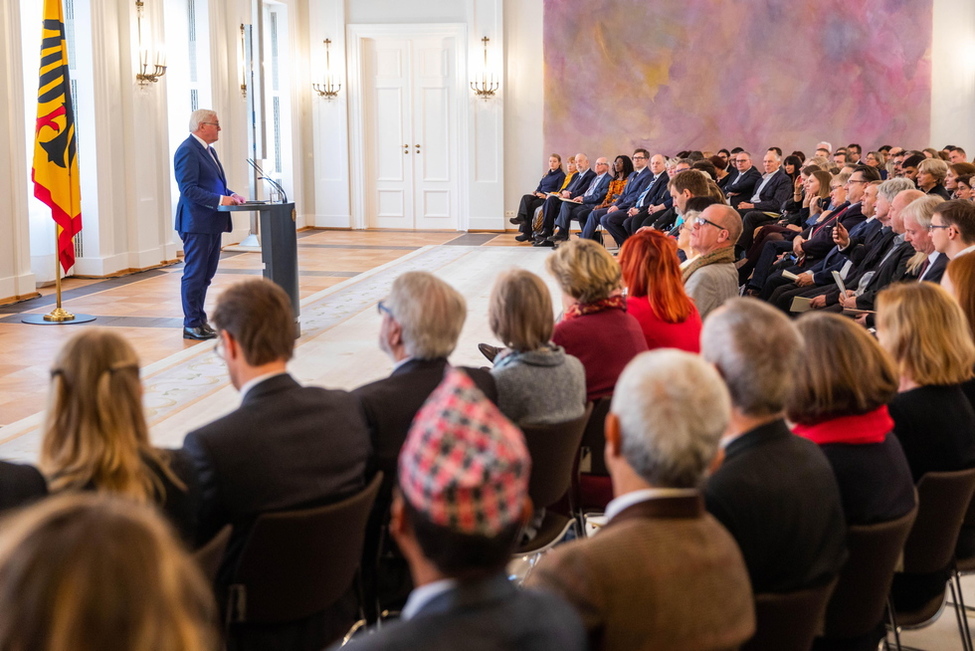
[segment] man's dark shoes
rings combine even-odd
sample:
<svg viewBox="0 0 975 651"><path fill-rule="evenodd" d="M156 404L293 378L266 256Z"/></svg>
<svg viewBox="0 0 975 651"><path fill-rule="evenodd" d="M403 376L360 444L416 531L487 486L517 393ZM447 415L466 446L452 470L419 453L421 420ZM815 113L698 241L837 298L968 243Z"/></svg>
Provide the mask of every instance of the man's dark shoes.
<svg viewBox="0 0 975 651"><path fill-rule="evenodd" d="M515 241L521 242L525 242L529 240L531 235L527 234L520 234L515 237Z"/></svg>
<svg viewBox="0 0 975 651"><path fill-rule="evenodd" d="M513 224L522 224L526 222L527 221L523 218L519 216L520 217L509 218L509 222Z"/></svg>
<svg viewBox="0 0 975 651"><path fill-rule="evenodd" d="M567 232L559 230L551 236L547 238L549 242L555 243L568 241L569 238Z"/></svg>
<svg viewBox="0 0 975 651"><path fill-rule="evenodd" d="M194 327L183 327L183 339L200 340L207 340L216 338L216 333L212 330L209 329L204 326L198 326Z"/></svg>
<svg viewBox="0 0 975 651"><path fill-rule="evenodd" d="M547 238L546 239L536 240L533 244L534 247L547 247L551 248L555 246L554 242Z"/></svg>

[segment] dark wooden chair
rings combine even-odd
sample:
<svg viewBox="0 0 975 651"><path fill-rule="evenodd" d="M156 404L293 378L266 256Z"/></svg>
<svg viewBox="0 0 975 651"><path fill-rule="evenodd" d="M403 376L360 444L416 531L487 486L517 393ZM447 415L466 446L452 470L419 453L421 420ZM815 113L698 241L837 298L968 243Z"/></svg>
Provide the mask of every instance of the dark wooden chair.
<svg viewBox="0 0 975 651"><path fill-rule="evenodd" d="M840 574L837 585L827 606L822 637L829 641L860 639L877 632L877 638L873 642L874 649L882 638L886 604L894 573L917 513L917 506L902 517L893 520L866 525L850 525L847 536L848 559Z"/></svg>
<svg viewBox="0 0 975 651"><path fill-rule="evenodd" d="M315 508L264 514L258 517L243 549L229 589L228 623L275 624L294 621L325 610L345 594L352 585L361 561L367 519L382 480L382 473L377 473L367 487L359 493L340 502Z"/></svg>
<svg viewBox="0 0 975 651"><path fill-rule="evenodd" d="M549 507L560 501L567 492L571 484L573 469L582 437L593 407L592 403L587 403L584 414L577 419L555 424L527 426L522 428L532 461L532 469L529 484L529 495L536 508ZM519 548L516 553L521 556L539 553L560 540L572 523L572 518L547 508L545 516L534 538Z"/></svg>
<svg viewBox="0 0 975 651"><path fill-rule="evenodd" d="M194 559L206 578L213 584L216 578L221 562L232 532L232 526L228 524L221 529L211 540L201 547L193 552Z"/></svg>
<svg viewBox="0 0 975 651"><path fill-rule="evenodd" d="M820 586L782 594L755 594L756 633L751 640L741 647L742 651L809 651L816 635L822 627L827 605L837 581L835 578L830 582Z"/></svg>
<svg viewBox="0 0 975 651"><path fill-rule="evenodd" d="M903 557L903 572L916 575L932 574L952 569L959 533L975 489L975 468L957 471L925 473L917 483L918 499L917 517L905 543ZM888 610L897 648L901 650L899 630L922 628L934 622L940 615L946 604L948 590L955 592L955 584L950 575L942 592L911 611L897 610L896 605L889 601ZM970 649L967 620L961 608L955 607L955 613L963 648ZM953 600L955 604L960 604L957 594Z"/></svg>

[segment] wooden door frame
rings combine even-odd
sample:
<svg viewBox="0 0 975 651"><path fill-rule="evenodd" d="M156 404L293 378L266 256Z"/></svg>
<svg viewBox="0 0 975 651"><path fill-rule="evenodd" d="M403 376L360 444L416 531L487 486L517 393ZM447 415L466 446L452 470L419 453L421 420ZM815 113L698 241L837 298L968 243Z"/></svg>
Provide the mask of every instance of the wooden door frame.
<svg viewBox="0 0 975 651"><path fill-rule="evenodd" d="M457 223L458 230L468 230L470 215L464 207L468 205L469 183L468 157L461 155L461 143L469 142L469 120L467 106L467 26L462 23L418 23L414 24L349 24L347 28L350 141L349 140L352 226L356 229L366 229L365 198L366 161L362 66L363 56L362 49L364 39L387 37L415 38L428 36L441 37L454 37L456 41L456 59L454 84L455 100L454 107L457 131L450 145L458 163L456 204L458 208Z"/></svg>

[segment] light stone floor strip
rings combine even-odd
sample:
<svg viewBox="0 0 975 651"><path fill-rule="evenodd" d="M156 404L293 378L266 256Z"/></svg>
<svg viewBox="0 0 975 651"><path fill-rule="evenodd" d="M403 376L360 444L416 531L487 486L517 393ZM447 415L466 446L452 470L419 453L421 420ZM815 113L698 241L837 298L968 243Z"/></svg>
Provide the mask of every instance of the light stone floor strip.
<svg viewBox="0 0 975 651"><path fill-rule="evenodd" d="M530 269L544 278L549 284L557 305L558 288L544 270L545 252L522 249L454 246L428 246L305 298L302 302L302 332L290 370L302 383L348 389L389 374L392 363L378 348L379 319L374 305L387 294L394 279L405 271L426 270L436 274L458 289L466 297L469 315L452 361L457 364L482 366L486 362L476 350L477 342L494 341L487 325L487 307L490 290L499 271L514 266ZM186 432L237 408L240 398L229 383L224 366L209 345L197 345L143 367L144 405L154 444L164 447L179 447ZM37 406L39 412L1 429L0 458L36 462L39 446L43 404Z"/></svg>

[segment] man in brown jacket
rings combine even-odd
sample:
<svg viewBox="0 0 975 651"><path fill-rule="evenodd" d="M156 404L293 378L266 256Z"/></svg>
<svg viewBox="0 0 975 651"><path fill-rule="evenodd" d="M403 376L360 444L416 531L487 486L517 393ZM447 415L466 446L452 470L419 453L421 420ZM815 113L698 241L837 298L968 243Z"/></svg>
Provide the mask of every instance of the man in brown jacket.
<svg viewBox="0 0 975 651"><path fill-rule="evenodd" d="M606 463L612 479L615 498L606 508L607 525L592 538L566 544L545 555L528 579L529 585L546 587L564 596L579 612L588 631L592 649L631 651L655 649L707 650L734 649L751 637L755 626L751 588L743 559L733 538L705 509L699 488L729 419L730 397L717 372L697 356L674 350L658 350L637 355L620 376L606 423Z"/></svg>

